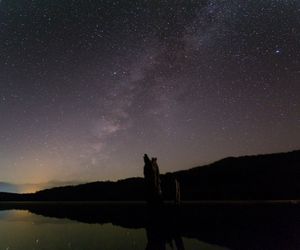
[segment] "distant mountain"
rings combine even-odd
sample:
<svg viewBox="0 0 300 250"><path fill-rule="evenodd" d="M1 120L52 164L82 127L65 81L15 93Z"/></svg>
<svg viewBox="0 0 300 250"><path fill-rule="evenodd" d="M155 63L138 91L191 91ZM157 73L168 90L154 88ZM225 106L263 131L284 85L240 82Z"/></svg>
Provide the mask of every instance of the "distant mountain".
<svg viewBox="0 0 300 250"><path fill-rule="evenodd" d="M0 182L0 192L19 193L26 193L35 192L40 190L47 189L60 186L75 185L81 184L83 182L73 181L68 181L64 182L56 181L52 181L48 182L35 184L15 184L4 182Z"/></svg>
<svg viewBox="0 0 300 250"><path fill-rule="evenodd" d="M0 182L0 192L5 192L18 193L19 191L19 186L14 184L4 182Z"/></svg>
<svg viewBox="0 0 300 250"><path fill-rule="evenodd" d="M163 195L165 199L173 199L174 189L174 177L179 181L181 188L181 195L183 200L269 200L300 199L300 150L291 152L253 156L233 157L226 158L211 164L177 172L161 175ZM136 200L140 201L145 199L144 178L130 178L114 182L96 182L72 186L60 187L39 191L33 194L19 195L0 193L0 200L88 200L115 201Z"/></svg>

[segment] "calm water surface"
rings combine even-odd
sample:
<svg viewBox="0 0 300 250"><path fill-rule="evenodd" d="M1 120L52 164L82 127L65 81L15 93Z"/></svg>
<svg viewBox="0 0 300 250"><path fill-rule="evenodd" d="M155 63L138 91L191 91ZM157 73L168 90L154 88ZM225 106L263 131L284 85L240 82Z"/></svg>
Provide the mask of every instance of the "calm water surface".
<svg viewBox="0 0 300 250"><path fill-rule="evenodd" d="M63 250L68 249L89 250L100 249L146 249L148 242L146 229L129 229L113 225L111 223L103 224L91 224L79 222L67 219L61 219L46 217L21 210L6 210L0 212L0 250L11 250L18 249L22 250L31 249L52 249L50 250L61 249ZM189 250L201 249L202 250L216 250L229 249L222 247L202 242L196 239L182 237L184 249ZM172 249L168 242L165 249ZM175 249L176 249L174 240L173 243Z"/></svg>

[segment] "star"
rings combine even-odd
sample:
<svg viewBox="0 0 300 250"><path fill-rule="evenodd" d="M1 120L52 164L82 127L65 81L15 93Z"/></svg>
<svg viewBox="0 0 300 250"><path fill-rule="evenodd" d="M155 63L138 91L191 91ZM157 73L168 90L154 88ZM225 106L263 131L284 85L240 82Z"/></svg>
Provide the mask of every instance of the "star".
<svg viewBox="0 0 300 250"><path fill-rule="evenodd" d="M280 49L276 49L275 52L275 54L280 54L282 51Z"/></svg>

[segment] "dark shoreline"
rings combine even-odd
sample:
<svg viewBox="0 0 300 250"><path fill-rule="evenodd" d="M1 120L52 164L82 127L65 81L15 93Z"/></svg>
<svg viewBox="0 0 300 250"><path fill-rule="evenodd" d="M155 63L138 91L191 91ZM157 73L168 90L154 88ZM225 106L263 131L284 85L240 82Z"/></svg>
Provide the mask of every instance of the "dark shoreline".
<svg viewBox="0 0 300 250"><path fill-rule="evenodd" d="M218 205L253 205L274 204L272 205L281 204L300 204L300 200L225 200L200 200L198 201L181 201L181 205ZM63 201L59 200L55 201L56 200L50 201L7 201L3 200L5 201L0 201L0 205L16 204L14 205L21 204L33 204L37 205L42 204L94 204L104 205L106 204L117 205L129 204L136 205L147 205L147 201L92 201L94 200L89 201L83 200L84 201L77 200L79 201ZM164 204L169 205L175 204L173 201L164 201Z"/></svg>

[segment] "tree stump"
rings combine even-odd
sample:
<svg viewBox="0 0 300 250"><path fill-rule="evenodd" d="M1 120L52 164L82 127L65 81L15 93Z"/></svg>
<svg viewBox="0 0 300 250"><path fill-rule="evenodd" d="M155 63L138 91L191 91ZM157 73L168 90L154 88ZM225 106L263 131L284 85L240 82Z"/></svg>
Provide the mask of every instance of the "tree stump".
<svg viewBox="0 0 300 250"><path fill-rule="evenodd" d="M144 173L146 188L146 197L148 204L160 204L162 201L161 180L160 179L159 168L157 162L157 158L153 158L150 160L146 153L144 156L144 164L145 162L144 169Z"/></svg>

